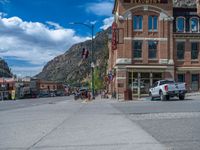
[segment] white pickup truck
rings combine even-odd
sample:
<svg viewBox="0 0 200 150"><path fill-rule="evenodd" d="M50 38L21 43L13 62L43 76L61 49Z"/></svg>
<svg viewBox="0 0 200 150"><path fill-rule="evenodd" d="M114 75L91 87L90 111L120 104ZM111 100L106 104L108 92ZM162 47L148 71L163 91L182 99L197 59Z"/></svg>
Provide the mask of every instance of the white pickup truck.
<svg viewBox="0 0 200 150"><path fill-rule="evenodd" d="M149 90L149 94L152 100L155 98L160 97L160 98L162 101L167 100L171 99L170 98L170 97L174 97L175 96L179 97L180 100L184 100L185 98L185 93L187 92L186 88L185 83L176 83L175 81L171 80L161 80L156 82L155 82L151 88Z"/></svg>

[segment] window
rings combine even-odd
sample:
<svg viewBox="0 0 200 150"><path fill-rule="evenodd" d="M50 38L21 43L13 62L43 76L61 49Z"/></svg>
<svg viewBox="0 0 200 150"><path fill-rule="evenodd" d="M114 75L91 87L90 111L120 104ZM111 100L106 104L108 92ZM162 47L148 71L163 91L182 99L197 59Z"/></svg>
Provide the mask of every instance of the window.
<svg viewBox="0 0 200 150"><path fill-rule="evenodd" d="M130 3L132 1L130 0L124 0L124 3Z"/></svg>
<svg viewBox="0 0 200 150"><path fill-rule="evenodd" d="M141 58L142 56L142 41L133 41L133 57L136 58Z"/></svg>
<svg viewBox="0 0 200 150"><path fill-rule="evenodd" d="M133 26L134 30L138 31L136 30L142 30L143 18L143 16L134 16L133 19Z"/></svg>
<svg viewBox="0 0 200 150"><path fill-rule="evenodd" d="M178 82L185 82L185 75L183 74L178 74L177 78L178 76Z"/></svg>
<svg viewBox="0 0 200 150"><path fill-rule="evenodd" d="M185 47L185 43L183 42L178 42L177 45L177 59L184 59Z"/></svg>
<svg viewBox="0 0 200 150"><path fill-rule="evenodd" d="M178 19L177 17L176 28L177 32L184 32L185 30L185 19L183 17L179 17Z"/></svg>
<svg viewBox="0 0 200 150"><path fill-rule="evenodd" d="M198 47L198 43L197 42L193 42L192 44L191 42L191 59L198 59L199 51Z"/></svg>
<svg viewBox="0 0 200 150"><path fill-rule="evenodd" d="M157 58L157 41L149 41L148 44L148 48L149 52L148 55L149 59L153 59Z"/></svg>
<svg viewBox="0 0 200 150"><path fill-rule="evenodd" d="M191 18L190 20L190 24L191 32L198 32L199 24L198 22L200 21L196 18Z"/></svg>
<svg viewBox="0 0 200 150"><path fill-rule="evenodd" d="M192 78L191 87L193 91L198 91L199 89L199 75L197 74L192 74Z"/></svg>
<svg viewBox="0 0 200 150"><path fill-rule="evenodd" d="M157 31L158 29L158 17L156 16L149 16L148 19L148 30L151 31Z"/></svg>

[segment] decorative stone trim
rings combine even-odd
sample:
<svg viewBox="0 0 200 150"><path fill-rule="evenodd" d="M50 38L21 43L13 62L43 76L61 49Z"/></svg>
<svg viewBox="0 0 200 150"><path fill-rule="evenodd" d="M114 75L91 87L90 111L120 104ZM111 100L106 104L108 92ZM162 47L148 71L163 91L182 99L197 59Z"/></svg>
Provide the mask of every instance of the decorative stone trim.
<svg viewBox="0 0 200 150"><path fill-rule="evenodd" d="M124 37L124 40L144 40L149 41L147 40L152 41L168 41L168 38L152 38L138 37L132 37L134 38L130 37Z"/></svg>
<svg viewBox="0 0 200 150"><path fill-rule="evenodd" d="M116 61L116 65L123 64L131 64L132 63L132 59L126 58L118 58Z"/></svg>

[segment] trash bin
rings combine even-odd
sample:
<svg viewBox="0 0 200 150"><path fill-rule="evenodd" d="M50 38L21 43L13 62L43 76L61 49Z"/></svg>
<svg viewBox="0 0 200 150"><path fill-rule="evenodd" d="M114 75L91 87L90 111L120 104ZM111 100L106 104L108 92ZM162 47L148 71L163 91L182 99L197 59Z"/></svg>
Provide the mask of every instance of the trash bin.
<svg viewBox="0 0 200 150"><path fill-rule="evenodd" d="M124 100L128 100L128 90L125 90L124 93Z"/></svg>
<svg viewBox="0 0 200 150"><path fill-rule="evenodd" d="M126 89L124 92L124 100L132 100L132 91L130 89Z"/></svg>

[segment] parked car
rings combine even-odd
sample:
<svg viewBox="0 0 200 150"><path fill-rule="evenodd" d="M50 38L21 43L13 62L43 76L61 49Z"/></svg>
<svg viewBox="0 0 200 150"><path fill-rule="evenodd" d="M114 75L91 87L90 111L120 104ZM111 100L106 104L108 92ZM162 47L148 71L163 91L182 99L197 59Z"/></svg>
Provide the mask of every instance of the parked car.
<svg viewBox="0 0 200 150"><path fill-rule="evenodd" d="M43 92L45 91L41 92L40 92L38 96L39 98L50 97L50 94L47 92Z"/></svg>
<svg viewBox="0 0 200 150"><path fill-rule="evenodd" d="M164 100L169 100L171 96L172 97L176 97L175 96L179 97L180 100L184 100L185 99L185 95L187 91L186 88L185 83L176 83L175 81L171 80L162 80L155 82L151 88L149 90L149 94L152 100L153 99L157 97L161 97L159 98L163 101Z"/></svg>
<svg viewBox="0 0 200 150"><path fill-rule="evenodd" d="M75 92L74 95L74 99L76 100L80 98L83 99L87 98L87 94L88 90L87 88L84 88L80 89L80 90Z"/></svg>

